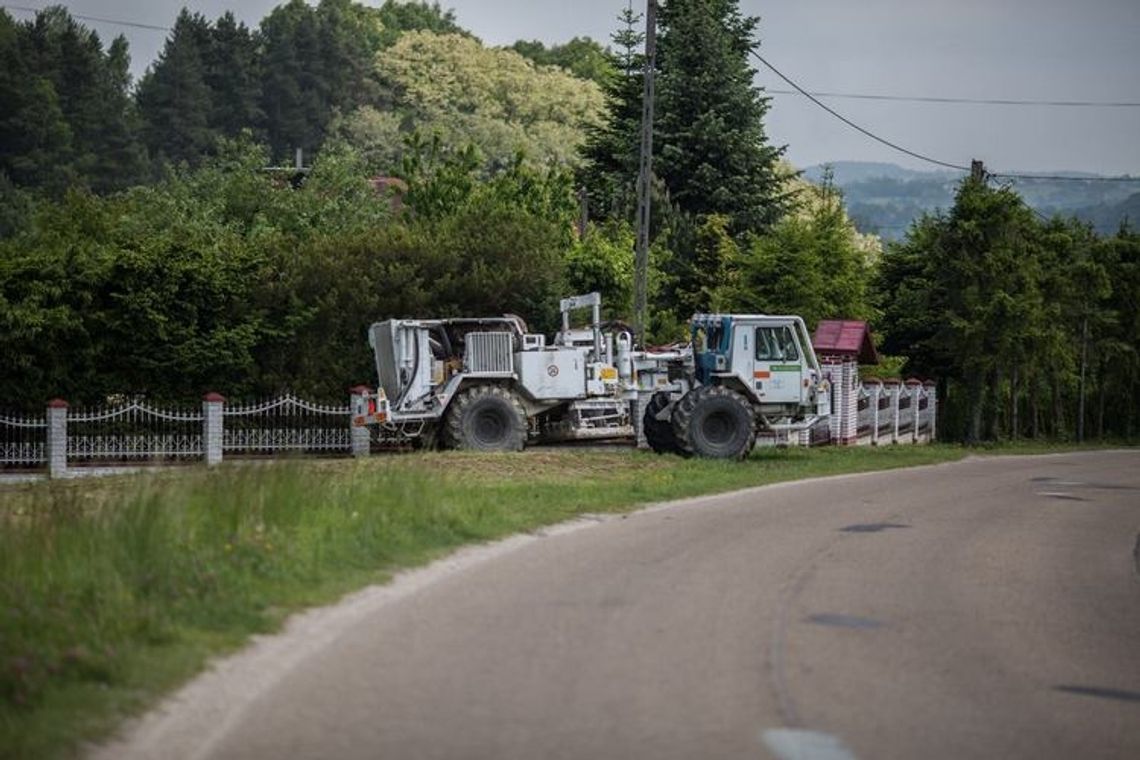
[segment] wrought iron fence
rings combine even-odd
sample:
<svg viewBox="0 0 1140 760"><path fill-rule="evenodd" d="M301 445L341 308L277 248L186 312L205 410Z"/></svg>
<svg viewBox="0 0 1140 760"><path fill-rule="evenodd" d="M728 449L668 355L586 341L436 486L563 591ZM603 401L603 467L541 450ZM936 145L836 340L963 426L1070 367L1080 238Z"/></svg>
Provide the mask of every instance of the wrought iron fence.
<svg viewBox="0 0 1140 760"><path fill-rule="evenodd" d="M22 416L14 414L0 414L0 467L36 467L44 465L47 460L47 421L45 416Z"/></svg>
<svg viewBox="0 0 1140 760"><path fill-rule="evenodd" d="M251 404L226 406L223 412L224 420L222 448L225 454L267 455L284 452L293 452L313 454L350 453L352 449L351 406L313 404L288 394L277 399Z"/></svg>
<svg viewBox="0 0 1140 760"><path fill-rule="evenodd" d="M142 403L135 402L115 407L68 411L67 459L86 463L195 459L204 456L202 425L204 417L201 410L169 409L157 409Z"/></svg>

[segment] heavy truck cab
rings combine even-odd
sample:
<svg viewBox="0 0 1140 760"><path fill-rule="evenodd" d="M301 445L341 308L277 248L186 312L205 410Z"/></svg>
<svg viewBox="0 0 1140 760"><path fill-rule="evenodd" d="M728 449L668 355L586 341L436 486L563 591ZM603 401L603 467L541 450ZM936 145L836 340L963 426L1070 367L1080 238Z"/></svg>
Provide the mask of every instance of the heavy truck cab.
<svg viewBox="0 0 1140 760"><path fill-rule="evenodd" d="M803 319L795 316L697 314L692 318L692 382L653 394L642 422L648 444L656 451L719 458L740 458L752 451L758 431L791 432L809 428L830 411L829 385L824 381Z"/></svg>
<svg viewBox="0 0 1140 760"><path fill-rule="evenodd" d="M820 388L822 376L803 319L792 316L735 315L696 315L692 322L695 380L702 385L726 384L743 393L759 406L796 406L815 405L817 395L827 388Z"/></svg>

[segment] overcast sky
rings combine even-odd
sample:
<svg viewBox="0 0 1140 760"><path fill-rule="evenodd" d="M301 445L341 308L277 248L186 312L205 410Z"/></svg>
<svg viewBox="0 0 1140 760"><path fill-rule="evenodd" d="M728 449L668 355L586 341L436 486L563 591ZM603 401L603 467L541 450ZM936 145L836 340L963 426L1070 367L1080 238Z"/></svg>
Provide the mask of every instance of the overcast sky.
<svg viewBox="0 0 1140 760"><path fill-rule="evenodd" d="M946 97L1140 102L1140 0L741 0L743 11L760 16L761 54L808 90ZM1140 175L1140 108L1071 108L892 103L829 99L826 103L868 129L917 152L960 165L981 157L993 171L1079 170ZM490 44L508 44L520 38L557 42L584 35L607 41L627 0L441 0L441 5L455 9L460 23ZM872 142L798 96L775 95L766 126L773 142L788 145L788 157L798 166L838 160L888 161L920 169L924 164ZM272 0L148 0L62 0L75 13L169 26L183 4L212 18L228 9L253 26L277 3ZM129 38L136 74L143 72L162 46L164 33L89 22L106 40L122 32ZM756 82L772 89L787 89L771 72L761 70ZM41 6L44 0L13 0L18 5Z"/></svg>

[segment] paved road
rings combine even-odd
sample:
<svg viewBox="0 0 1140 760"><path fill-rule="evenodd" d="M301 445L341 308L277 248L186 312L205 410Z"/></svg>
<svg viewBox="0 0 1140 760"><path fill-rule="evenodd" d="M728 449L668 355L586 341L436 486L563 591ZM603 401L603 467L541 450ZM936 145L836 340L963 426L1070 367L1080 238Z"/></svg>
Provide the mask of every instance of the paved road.
<svg viewBox="0 0 1140 760"><path fill-rule="evenodd" d="M604 521L595 527L535 540L395 600L298 663L272 688L229 715L225 731L205 730L188 746L165 746L164 753L222 758L804 758L1140 758L1140 584L1136 556L1140 517L1140 452L974 460L930 468L769 487Z"/></svg>

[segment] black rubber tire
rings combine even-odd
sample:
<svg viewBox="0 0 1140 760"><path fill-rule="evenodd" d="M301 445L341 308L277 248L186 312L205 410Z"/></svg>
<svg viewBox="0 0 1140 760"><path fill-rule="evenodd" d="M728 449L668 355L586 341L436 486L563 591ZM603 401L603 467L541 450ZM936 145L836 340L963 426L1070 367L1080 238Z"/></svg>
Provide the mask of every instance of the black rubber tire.
<svg viewBox="0 0 1140 760"><path fill-rule="evenodd" d="M741 394L720 386L702 386L687 393L675 407L672 417L672 427L678 449L682 455L721 459L743 459L750 454L755 444L756 434L755 413L752 407Z"/></svg>
<svg viewBox="0 0 1140 760"><path fill-rule="evenodd" d="M659 454L678 453L678 449L671 422L657 419L657 415L669 405L671 399L669 394L665 392L658 392L652 396L646 408L643 418L643 428L647 443L653 451Z"/></svg>
<svg viewBox="0 0 1140 760"><path fill-rule="evenodd" d="M517 398L510 389L494 385L480 385L463 390L453 399L445 416L442 434L444 445L449 448L478 451L521 451L525 445L527 433L527 421L525 412Z"/></svg>

